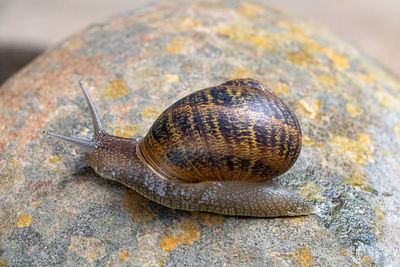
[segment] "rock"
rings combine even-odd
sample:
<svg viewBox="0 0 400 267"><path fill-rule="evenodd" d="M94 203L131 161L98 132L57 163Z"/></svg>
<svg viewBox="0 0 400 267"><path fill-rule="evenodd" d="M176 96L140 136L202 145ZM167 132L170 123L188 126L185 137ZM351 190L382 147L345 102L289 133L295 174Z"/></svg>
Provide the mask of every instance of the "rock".
<svg viewBox="0 0 400 267"><path fill-rule="evenodd" d="M92 26L70 37L58 46L46 52L6 82L0 90L0 266L49 265L195 265L258 265L299 266L400 265L400 231L400 81L371 58L329 32L275 8L230 0L222 1L175 1L153 5L120 15ZM42 135L42 130L50 130L60 134L90 139L92 132L90 116L77 81L83 78L98 108L108 132L127 137L142 137L162 110L175 101L193 91L218 84L229 78L252 77L268 85L291 106L298 116L304 136L304 146L298 161L289 172L276 180L283 185L313 202L319 209L316 215L296 218L243 218L173 210L149 201L124 186L98 177L84 162L79 149Z"/></svg>

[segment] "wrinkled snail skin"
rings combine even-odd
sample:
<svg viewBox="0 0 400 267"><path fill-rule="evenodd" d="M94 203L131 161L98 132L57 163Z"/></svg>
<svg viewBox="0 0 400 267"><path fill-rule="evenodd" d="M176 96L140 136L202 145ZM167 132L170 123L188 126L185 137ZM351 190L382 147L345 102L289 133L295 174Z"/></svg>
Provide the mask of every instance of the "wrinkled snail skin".
<svg viewBox="0 0 400 267"><path fill-rule="evenodd" d="M85 159L99 176L122 183L148 198L167 207L192 211L212 212L227 215L262 217L295 216L313 214L313 207L300 197L270 180L287 171L296 161L301 149L301 132L296 117L278 97L255 80L249 79L239 79L226 82L218 86L200 90L179 100L163 112L143 139L130 139L110 135L105 132L94 105L82 83L80 84L90 110L95 132L91 141L51 133L47 134L81 146L86 150Z"/></svg>

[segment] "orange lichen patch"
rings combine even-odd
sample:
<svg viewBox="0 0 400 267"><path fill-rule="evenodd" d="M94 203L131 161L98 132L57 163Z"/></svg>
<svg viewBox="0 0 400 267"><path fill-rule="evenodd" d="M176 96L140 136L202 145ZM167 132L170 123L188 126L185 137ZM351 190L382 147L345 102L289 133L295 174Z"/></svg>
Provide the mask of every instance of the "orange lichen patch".
<svg viewBox="0 0 400 267"><path fill-rule="evenodd" d="M140 114L143 119L151 119L153 120L157 118L160 114L161 113L160 110L154 107L150 107L142 110Z"/></svg>
<svg viewBox="0 0 400 267"><path fill-rule="evenodd" d="M252 18L252 17L260 15L264 13L265 13L265 11L261 6L249 3L242 3L241 8L236 10L236 13L242 16L248 17Z"/></svg>
<svg viewBox="0 0 400 267"><path fill-rule="evenodd" d="M312 139L306 136L303 136L302 141L303 141L303 145L307 147L311 147L316 145L315 141Z"/></svg>
<svg viewBox="0 0 400 267"><path fill-rule="evenodd" d="M129 251L128 249L123 251L119 253L118 252L119 259L120 257L119 263L128 261L130 258Z"/></svg>
<svg viewBox="0 0 400 267"><path fill-rule="evenodd" d="M400 100L395 96L385 91L378 90L374 92L374 97L378 100L381 105L390 110L394 110L400 113Z"/></svg>
<svg viewBox="0 0 400 267"><path fill-rule="evenodd" d="M343 69L347 69L349 68L349 64L348 60L344 57L338 54L334 53L331 49L325 47L324 52L331 60L336 66Z"/></svg>
<svg viewBox="0 0 400 267"><path fill-rule="evenodd" d="M300 248L293 252L292 255L298 262L302 267L307 267L312 265L313 264L314 264L310 251L310 249L306 247L307 248Z"/></svg>
<svg viewBox="0 0 400 267"><path fill-rule="evenodd" d="M130 190L125 193L122 203L122 204L125 210L129 212L132 219L142 224L144 224L150 221L152 221L155 217L154 213L152 211L149 206L143 205L149 203L149 200L140 195L133 190Z"/></svg>
<svg viewBox="0 0 400 267"><path fill-rule="evenodd" d="M183 52L189 53L193 52L195 48L195 44L193 39L187 37L183 37L181 38L176 38L172 39L170 43L166 46L164 47L164 51L169 53L174 54L185 53Z"/></svg>
<svg viewBox="0 0 400 267"><path fill-rule="evenodd" d="M51 163L56 163L60 161L61 161L62 158L56 155L56 156L51 157L49 160Z"/></svg>
<svg viewBox="0 0 400 267"><path fill-rule="evenodd" d="M322 106L322 102L318 99L307 99L309 100L302 99L296 103L296 107L298 110L312 119L317 119L315 118L319 117L319 111Z"/></svg>
<svg viewBox="0 0 400 267"><path fill-rule="evenodd" d="M198 212L192 212L192 213L194 216L199 218L202 219L201 223L206 226L222 225L224 220L224 218L223 216L219 214L215 214Z"/></svg>
<svg viewBox="0 0 400 267"><path fill-rule="evenodd" d="M17 162L18 161L14 158L13 158L9 161L10 163L15 165Z"/></svg>
<svg viewBox="0 0 400 267"><path fill-rule="evenodd" d="M128 138L132 138L137 132L140 128L140 126L136 125L126 125L122 126L116 126L113 132L113 135Z"/></svg>
<svg viewBox="0 0 400 267"><path fill-rule="evenodd" d="M179 76L175 74L165 74L164 76L166 81L169 83L175 83L179 82Z"/></svg>
<svg viewBox="0 0 400 267"><path fill-rule="evenodd" d="M347 137L341 136L336 136L330 139L330 142L333 148L339 155L348 157L353 163L357 163L363 165L365 165L374 161L373 157L372 142L372 137L364 133L358 134L358 140L354 140Z"/></svg>
<svg viewBox="0 0 400 267"><path fill-rule="evenodd" d="M364 256L362 259L362 262L368 267L373 265L373 261L372 257L368 256Z"/></svg>
<svg viewBox="0 0 400 267"><path fill-rule="evenodd" d="M278 82L278 83L274 89L275 90L273 90L275 94L280 95L286 96L290 94L290 90L289 86L285 83L281 82Z"/></svg>
<svg viewBox="0 0 400 267"><path fill-rule="evenodd" d="M174 54L181 53L183 49L183 43L180 39L174 38L165 48L164 46L164 51L168 52L169 53Z"/></svg>
<svg viewBox="0 0 400 267"><path fill-rule="evenodd" d="M178 240L173 237L169 236L165 238L164 237L160 244L160 246L164 251L171 252L171 251L176 249L177 248L179 244Z"/></svg>
<svg viewBox="0 0 400 267"><path fill-rule="evenodd" d="M17 226L19 228L26 227L30 225L34 220L30 215L26 214L21 214L18 219Z"/></svg>
<svg viewBox="0 0 400 267"><path fill-rule="evenodd" d="M377 217L382 220L385 218L385 215L380 208L378 208L378 207L374 209L374 212Z"/></svg>
<svg viewBox="0 0 400 267"><path fill-rule="evenodd" d="M106 254L106 249L104 243L100 240L96 238L91 237L75 236L71 236L71 239L70 246L68 247L70 251L74 252L76 254L80 257L85 259L90 263L92 263L97 259L104 257Z"/></svg>
<svg viewBox="0 0 400 267"><path fill-rule="evenodd" d="M191 218L190 219L186 219L178 225L176 225L171 229L168 230L172 233L167 237L163 238L159 246L165 251L170 252L175 249L180 245L184 244L188 244L193 245L200 237L200 226L195 219Z"/></svg>
<svg viewBox="0 0 400 267"><path fill-rule="evenodd" d="M307 183L302 189L300 193L301 196L305 199L311 201L311 200L315 200L323 202L327 199L326 198L322 196L322 189L315 184L314 182L310 181L307 182Z"/></svg>
<svg viewBox="0 0 400 267"><path fill-rule="evenodd" d="M346 102L345 108L349 115L354 118L360 116L362 112L361 108L357 106L357 105L352 102L348 102L347 104Z"/></svg>
<svg viewBox="0 0 400 267"><path fill-rule="evenodd" d="M301 49L297 51L290 51L286 52L286 56L290 62L297 65L301 65L305 67L308 67L312 65L316 65L318 64L313 55L308 52L308 51L304 49Z"/></svg>
<svg viewBox="0 0 400 267"><path fill-rule="evenodd" d="M131 210L130 213L130 217L137 222L141 224L145 224L148 222L152 221L155 217L154 213L153 212L149 206L137 206L136 208Z"/></svg>
<svg viewBox="0 0 400 267"><path fill-rule="evenodd" d="M174 28L176 32L187 31L193 31L197 29L198 27L202 25L201 21L195 19L191 17L181 17L178 24L174 26Z"/></svg>
<svg viewBox="0 0 400 267"><path fill-rule="evenodd" d="M127 86L124 80L120 79L115 79L110 81L109 82L104 88L103 88L101 96L105 98L112 98L113 100L124 97L125 96L130 92L130 90Z"/></svg>
<svg viewBox="0 0 400 267"><path fill-rule="evenodd" d="M32 203L31 202L31 207L36 207L40 205L41 203L41 201L37 201Z"/></svg>
<svg viewBox="0 0 400 267"><path fill-rule="evenodd" d="M393 130L397 136L399 144L400 142L400 122L398 122L393 128Z"/></svg>
<svg viewBox="0 0 400 267"><path fill-rule="evenodd" d="M355 186L359 187L363 190L368 192L372 192L373 191L371 187L365 180L365 173L359 170L355 170L353 173L348 176L344 178L344 182L345 182L351 186Z"/></svg>
<svg viewBox="0 0 400 267"><path fill-rule="evenodd" d="M251 69L243 67L239 67L234 70L234 71L229 74L227 78L230 79L247 78L252 78L253 76Z"/></svg>
<svg viewBox="0 0 400 267"><path fill-rule="evenodd" d="M360 77L365 83L372 84L374 83L373 79L365 74L361 73L359 75Z"/></svg>

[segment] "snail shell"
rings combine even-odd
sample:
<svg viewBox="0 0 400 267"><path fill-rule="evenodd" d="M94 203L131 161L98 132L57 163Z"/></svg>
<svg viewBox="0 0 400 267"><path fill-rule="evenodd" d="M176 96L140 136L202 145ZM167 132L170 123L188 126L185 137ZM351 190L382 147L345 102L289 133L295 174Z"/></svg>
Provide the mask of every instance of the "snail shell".
<svg viewBox="0 0 400 267"><path fill-rule="evenodd" d="M218 86L208 88L197 91L179 100L164 111L154 123L148 133L139 143L137 150L140 159L163 178L177 182L185 182L196 183L208 181L264 181L282 174L288 170L296 161L300 153L302 141L300 126L293 112L285 105L283 101L256 81L251 79L241 79L224 83Z"/></svg>

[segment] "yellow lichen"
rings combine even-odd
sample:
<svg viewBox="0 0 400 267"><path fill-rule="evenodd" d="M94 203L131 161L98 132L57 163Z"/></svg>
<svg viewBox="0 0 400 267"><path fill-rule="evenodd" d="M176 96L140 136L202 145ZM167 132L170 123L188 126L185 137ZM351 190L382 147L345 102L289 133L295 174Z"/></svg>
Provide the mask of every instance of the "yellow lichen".
<svg viewBox="0 0 400 267"><path fill-rule="evenodd" d="M364 133L358 134L358 140L354 140L344 136L337 136L330 138L330 142L333 148L340 156L344 156L349 158L353 163L357 163L363 165L373 162L372 137Z"/></svg>
<svg viewBox="0 0 400 267"><path fill-rule="evenodd" d="M236 11L238 14L243 16L252 18L252 17L260 15L264 13L265 11L261 6L250 3L242 3L241 8L236 10Z"/></svg>
<svg viewBox="0 0 400 267"><path fill-rule="evenodd" d="M109 81L109 83L103 88L102 93L102 97L107 98L112 98L113 100L124 97L125 96L130 92L130 90L127 86L124 80L120 79L116 79Z"/></svg>
<svg viewBox="0 0 400 267"><path fill-rule="evenodd" d="M230 79L246 78L250 78L254 76L253 75L251 69L242 67L238 67L232 72L231 72L227 78Z"/></svg>
<svg viewBox="0 0 400 267"><path fill-rule="evenodd" d="M181 17L178 24L174 26L174 28L176 32L187 31L193 31L197 29L198 27L202 25L201 21L195 19L191 17Z"/></svg>
<svg viewBox="0 0 400 267"><path fill-rule="evenodd" d="M373 191L371 187L365 180L365 173L359 170L355 170L353 173L348 176L344 178L344 182L345 182L351 186L355 186L359 187L363 190L368 192L372 192Z"/></svg>
<svg viewBox="0 0 400 267"><path fill-rule="evenodd" d="M367 267L372 266L373 262L373 261L372 257L368 256L364 256L362 259L362 261Z"/></svg>
<svg viewBox="0 0 400 267"><path fill-rule="evenodd" d="M336 85L336 80L330 76L326 75L316 75L316 77L319 82L325 84L323 85L328 85L332 86Z"/></svg>
<svg viewBox="0 0 400 267"><path fill-rule="evenodd" d="M271 49L273 48L270 42L270 41L266 35L253 35L255 36L251 36L249 40L251 44L257 47L265 49Z"/></svg>
<svg viewBox="0 0 400 267"><path fill-rule="evenodd" d="M17 162L18 161L14 158L13 157L10 161L10 163L15 165Z"/></svg>
<svg viewBox="0 0 400 267"><path fill-rule="evenodd" d="M307 183L302 189L300 193L301 196L305 199L311 201L311 200L315 200L323 202L327 199L326 198L322 196L322 189L315 184L314 182L310 181L307 182Z"/></svg>
<svg viewBox="0 0 400 267"><path fill-rule="evenodd" d="M351 102L347 102L349 103L346 103L345 108L349 115L354 118L355 117L356 117L360 116L362 112L361 108L360 108L355 104Z"/></svg>
<svg viewBox="0 0 400 267"><path fill-rule="evenodd" d="M378 100L381 105L390 110L394 110L400 113L400 100L395 96L385 91L378 90L374 92L374 97Z"/></svg>
<svg viewBox="0 0 400 267"><path fill-rule="evenodd" d="M165 251L170 252L175 249L180 245L184 244L188 244L193 245L200 237L200 226L195 219L191 218L187 219L179 224L176 224L173 228L168 230L172 233L167 237L163 238L159 246Z"/></svg>
<svg viewBox="0 0 400 267"><path fill-rule="evenodd" d="M334 53L331 49L327 48L325 48L324 51L327 56L331 59L334 64L340 68L344 69L348 69L349 68L349 64L348 60L344 57L338 54Z"/></svg>
<svg viewBox="0 0 400 267"><path fill-rule="evenodd" d="M385 215L381 209L377 207L377 208L374 209L374 212L375 214L378 218L383 220L385 217Z"/></svg>
<svg viewBox="0 0 400 267"><path fill-rule="evenodd" d="M275 90L273 90L275 94L280 95L286 96L290 94L290 90L289 86L285 83L281 82L278 82L278 83L274 89Z"/></svg>
<svg viewBox="0 0 400 267"><path fill-rule="evenodd" d="M160 112L160 110L154 107L149 107L144 109L143 109L140 114L143 119L150 119L154 120L155 119L159 116Z"/></svg>
<svg viewBox="0 0 400 267"><path fill-rule="evenodd" d="M175 74L165 74L165 76L164 76L166 81L169 83L175 83L179 82L179 76Z"/></svg>
<svg viewBox="0 0 400 267"><path fill-rule="evenodd" d="M303 145L307 147L311 147L316 145L315 141L312 139L306 136L303 136L302 141L303 141Z"/></svg>
<svg viewBox="0 0 400 267"><path fill-rule="evenodd" d="M305 247L306 248L300 248L293 252L292 255L298 262L302 267L306 267L310 266L314 264L309 248Z"/></svg>
<svg viewBox="0 0 400 267"><path fill-rule="evenodd" d="M118 252L119 259L120 257L119 263L128 261L130 258L129 254L129 250L128 249L123 251L119 253Z"/></svg>
<svg viewBox="0 0 400 267"><path fill-rule="evenodd" d="M51 163L56 163L60 161L61 161L61 157L60 157L56 155L56 156L51 157L49 160Z"/></svg>
<svg viewBox="0 0 400 267"><path fill-rule="evenodd" d="M361 73L359 75L360 77L365 83L372 84L374 83L373 79L365 74Z"/></svg>
<svg viewBox="0 0 400 267"><path fill-rule="evenodd" d="M307 100L303 99L296 103L296 108L300 110L302 113L306 115L312 119L316 119L318 117L320 108L322 107L322 102L318 99L311 99Z"/></svg>
<svg viewBox="0 0 400 267"><path fill-rule="evenodd" d="M263 29L255 27L252 25L245 23L235 23L228 26L222 27L217 28L217 32L220 34L225 35L232 39L240 42L244 42L249 43L257 47L265 49L271 49L272 47L270 43L270 36L267 31Z"/></svg>
<svg viewBox="0 0 400 267"><path fill-rule="evenodd" d="M193 215L202 219L202 221L201 223L206 226L222 225L224 220L224 218L222 215L216 214L207 213L197 212L193 212Z"/></svg>
<svg viewBox="0 0 400 267"><path fill-rule="evenodd" d="M346 250L342 250L340 253L344 256L347 256L348 254Z"/></svg>
<svg viewBox="0 0 400 267"><path fill-rule="evenodd" d="M393 130L397 136L399 144L400 142L400 122L398 122L393 128Z"/></svg>
<svg viewBox="0 0 400 267"><path fill-rule="evenodd" d="M41 203L41 201L37 201L32 203L31 202L31 207L36 207L40 205Z"/></svg>
<svg viewBox="0 0 400 267"><path fill-rule="evenodd" d="M8 265L6 259L2 259L0 263L0 267L8 267Z"/></svg>
<svg viewBox="0 0 400 267"><path fill-rule="evenodd" d="M21 214L19 217L17 224L17 228L18 227L20 228L29 226L34 220L30 215L26 214Z"/></svg>
<svg viewBox="0 0 400 267"><path fill-rule="evenodd" d="M297 65L301 65L305 67L308 67L312 65L317 65L317 62L312 54L310 54L307 50L303 49L301 49L297 51L290 51L286 52L286 56L290 62Z"/></svg>
<svg viewBox="0 0 400 267"><path fill-rule="evenodd" d="M78 40L71 42L67 44L66 48L71 51L74 51L79 49L83 47L84 47L84 45L83 41L79 40Z"/></svg>
<svg viewBox="0 0 400 267"><path fill-rule="evenodd" d="M132 219L142 224L145 224L153 220L155 216L154 214L148 205L144 205L149 203L149 200L140 195L133 190L130 190L125 193L122 204L125 210L129 212Z"/></svg>
<svg viewBox="0 0 400 267"><path fill-rule="evenodd" d="M137 132L140 128L140 126L136 125L125 125L123 126L116 126L113 132L113 135L122 137L127 138L132 138Z"/></svg>

